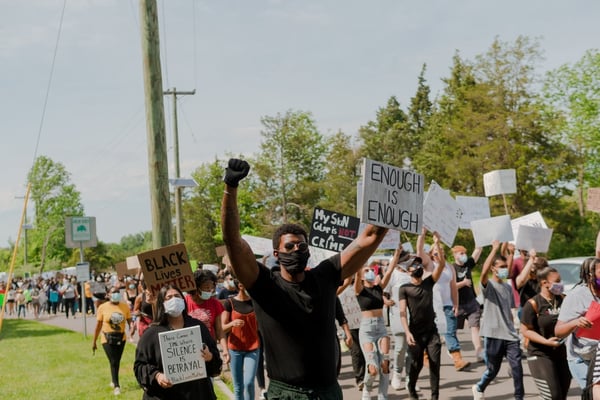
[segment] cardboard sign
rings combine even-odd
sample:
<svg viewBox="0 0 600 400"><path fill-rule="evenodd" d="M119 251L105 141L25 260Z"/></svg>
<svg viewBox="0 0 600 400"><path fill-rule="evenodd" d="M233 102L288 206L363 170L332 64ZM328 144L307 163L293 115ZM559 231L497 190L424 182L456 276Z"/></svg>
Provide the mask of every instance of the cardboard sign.
<svg viewBox="0 0 600 400"><path fill-rule="evenodd" d="M481 247L492 244L493 240L498 240L501 242L511 242L514 238L511 227L509 215L504 215L495 217L473 221L471 223L471 227L475 242L475 247Z"/></svg>
<svg viewBox="0 0 600 400"><path fill-rule="evenodd" d="M496 195L516 193L516 173L514 169L504 169L489 172L483 175L484 187L485 195L488 197Z"/></svg>
<svg viewBox="0 0 600 400"><path fill-rule="evenodd" d="M206 365L201 353L203 344L202 343L201 331L199 326L191 327L168 331L159 333L159 341L162 360L163 372L173 384L177 384L207 377Z"/></svg>
<svg viewBox="0 0 600 400"><path fill-rule="evenodd" d="M522 225L518 228L518 233L515 240L515 247L518 249L523 249L529 251L530 249L534 249L540 253L546 253L548 250L552 236L553 230L545 228Z"/></svg>
<svg viewBox="0 0 600 400"><path fill-rule="evenodd" d="M432 181L424 201L423 208L423 225L431 232L437 232L442 242L451 248L454 241L462 217L463 211L456 201L452 197L449 192L441 188L436 182Z"/></svg>
<svg viewBox="0 0 600 400"><path fill-rule="evenodd" d="M115 269L118 277L121 278L128 274L128 266L126 262L124 261L122 262L120 262L115 265Z"/></svg>
<svg viewBox="0 0 600 400"><path fill-rule="evenodd" d="M360 197L362 206L361 221L382 227L418 234L420 233L423 220L423 197L424 177L414 171L403 169L365 158L363 165L362 174L364 180Z"/></svg>
<svg viewBox="0 0 600 400"><path fill-rule="evenodd" d="M313 216L309 238L309 243L311 246L339 252L343 250L348 245L358 236L360 221L358 218L328 210L322 209L318 207L314 209Z"/></svg>
<svg viewBox="0 0 600 400"><path fill-rule="evenodd" d="M511 220L511 227L513 232L513 236L517 239L520 226L526 226L542 228L548 228L548 227L540 212L536 210L536 212L531 213ZM529 248L523 248L517 247L517 249L522 249L529 250ZM537 247L536 250L541 251L537 249Z"/></svg>
<svg viewBox="0 0 600 400"><path fill-rule="evenodd" d="M489 200L487 197L465 196L457 196L454 198L464 212L460 221L459 228L464 229L471 229L471 221L489 218L491 217L489 204Z"/></svg>
<svg viewBox="0 0 600 400"><path fill-rule="evenodd" d="M169 246L158 249L141 253L137 255L144 275L144 282L155 296L164 284L172 284L184 292L196 289L194 277L190 266L187 252L184 244L181 243Z"/></svg>
<svg viewBox="0 0 600 400"><path fill-rule="evenodd" d="M587 210L596 212L600 212L600 188L590 188L588 189L587 198Z"/></svg>
<svg viewBox="0 0 600 400"><path fill-rule="evenodd" d="M357 297L354 291L354 285L350 285L338 296L343 310L347 320L348 320L349 329L356 329L360 328L361 316L361 312L360 307L358 303Z"/></svg>

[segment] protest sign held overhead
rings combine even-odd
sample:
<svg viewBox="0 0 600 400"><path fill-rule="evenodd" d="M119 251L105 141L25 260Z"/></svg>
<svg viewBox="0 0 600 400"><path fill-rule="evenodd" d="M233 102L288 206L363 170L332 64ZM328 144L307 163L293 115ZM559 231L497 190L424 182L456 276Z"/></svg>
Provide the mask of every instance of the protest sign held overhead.
<svg viewBox="0 0 600 400"><path fill-rule="evenodd" d="M600 212L600 188L590 188L588 189L587 198L587 210L596 212Z"/></svg>
<svg viewBox="0 0 600 400"><path fill-rule="evenodd" d="M362 204L361 221L382 227L418 234L420 233L423 221L423 198L424 176L414 171L403 169L368 159L364 159L362 171L363 181L360 204Z"/></svg>
<svg viewBox="0 0 600 400"><path fill-rule="evenodd" d="M487 197L465 196L456 196L455 199L463 211L462 217L460 221L459 228L464 229L471 229L471 221L489 218L491 217L489 204L489 200Z"/></svg>
<svg viewBox="0 0 600 400"><path fill-rule="evenodd" d="M483 176L485 194L487 197L504 194L509 194L516 193L516 173L514 169L504 169L502 170L497 170L486 173Z"/></svg>
<svg viewBox="0 0 600 400"><path fill-rule="evenodd" d="M423 207L423 225L431 232L437 232L442 242L448 246L451 247L455 239L463 213L462 209L452 197L448 191L441 188L436 182L432 182L426 195Z"/></svg>
<svg viewBox="0 0 600 400"><path fill-rule="evenodd" d="M163 372L172 383L176 384L207 377L206 365L201 353L203 344L202 342L201 331L199 326L190 327L158 333L163 368Z"/></svg>
<svg viewBox="0 0 600 400"><path fill-rule="evenodd" d="M340 252L357 237L361 220L355 217L331 211L316 207L313 213L313 218L310 231L309 240L309 245L333 251Z"/></svg>
<svg viewBox="0 0 600 400"><path fill-rule="evenodd" d="M524 225L520 225L515 241L515 248L530 251L528 250L534 249L538 252L542 253L546 253L548 250L552 236L553 230L541 227L537 227Z"/></svg>
<svg viewBox="0 0 600 400"><path fill-rule="evenodd" d="M511 226L513 233L514 238L517 238L520 226L526 226L542 228L548 228L548 227L540 212L536 210L536 212L531 213L511 220Z"/></svg>
<svg viewBox="0 0 600 400"><path fill-rule="evenodd" d="M504 215L495 217L473 221L471 223L471 227L476 247L483 247L492 244L493 240L498 240L501 242L509 242L514 240L514 238L511 227L510 218L508 215Z"/></svg>
<svg viewBox="0 0 600 400"><path fill-rule="evenodd" d="M144 275L144 281L153 294L157 294L163 285L168 284L172 284L185 292L196 289L195 282L186 249L183 243L163 247L159 249L148 251L137 255Z"/></svg>

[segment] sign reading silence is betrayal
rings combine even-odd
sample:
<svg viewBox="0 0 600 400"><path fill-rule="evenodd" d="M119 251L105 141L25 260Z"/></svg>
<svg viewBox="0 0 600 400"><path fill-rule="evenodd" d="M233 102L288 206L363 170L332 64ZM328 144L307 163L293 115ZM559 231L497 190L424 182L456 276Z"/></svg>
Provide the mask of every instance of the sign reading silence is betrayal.
<svg viewBox="0 0 600 400"><path fill-rule="evenodd" d="M318 207L314 209L309 238L309 244L312 246L338 252L342 251L358 234L360 223L359 218L323 209Z"/></svg>
<svg viewBox="0 0 600 400"><path fill-rule="evenodd" d="M177 287L182 291L190 291L196 289L195 282L184 243L180 243L145 252L137 255L143 274L145 283L155 296L164 284L172 284Z"/></svg>
<svg viewBox="0 0 600 400"><path fill-rule="evenodd" d="M423 198L424 176L415 172L368 159L364 159L362 174L364 181L361 192L361 222L369 223L374 225L416 234L420 233L423 221Z"/></svg>

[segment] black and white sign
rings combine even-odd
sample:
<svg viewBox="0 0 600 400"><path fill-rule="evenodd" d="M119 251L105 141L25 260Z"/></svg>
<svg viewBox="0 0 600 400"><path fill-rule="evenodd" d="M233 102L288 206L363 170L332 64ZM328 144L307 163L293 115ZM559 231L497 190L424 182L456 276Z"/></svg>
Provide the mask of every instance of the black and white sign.
<svg viewBox="0 0 600 400"><path fill-rule="evenodd" d="M175 384L207 377L206 365L201 353L202 349L202 339L199 325L191 327L158 333L163 367L163 372L172 383Z"/></svg>
<svg viewBox="0 0 600 400"><path fill-rule="evenodd" d="M309 238L309 245L333 251L340 252L358 236L360 222L359 218L323 209L318 207L314 209L313 216Z"/></svg>

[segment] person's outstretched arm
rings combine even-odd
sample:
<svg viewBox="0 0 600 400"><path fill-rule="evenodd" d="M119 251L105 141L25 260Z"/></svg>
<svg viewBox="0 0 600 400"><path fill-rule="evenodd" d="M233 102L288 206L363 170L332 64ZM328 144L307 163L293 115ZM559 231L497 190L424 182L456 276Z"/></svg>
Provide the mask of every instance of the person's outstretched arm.
<svg viewBox="0 0 600 400"><path fill-rule="evenodd" d="M250 289L254 284L258 276L259 271L257 262L252 250L245 240L242 239L240 231L240 220L237 202L237 189L239 181L247 176L250 168L249 164L246 161L238 159L230 159L225 174L224 181L226 185L223 195L221 209L221 221L223 237L232 268L237 278L246 288Z"/></svg>
<svg viewBox="0 0 600 400"><path fill-rule="evenodd" d="M383 239L388 230L387 228L378 227L370 224L369 223L356 239L353 240L341 253L341 265L342 269L341 276L344 279L354 274L367 262L369 257L373 254Z"/></svg>
<svg viewBox="0 0 600 400"><path fill-rule="evenodd" d="M500 242L497 240L492 241L492 249L489 254L485 261L481 272L480 281L481 285L485 287L488 282L488 273L492 266L493 261L500 246Z"/></svg>

